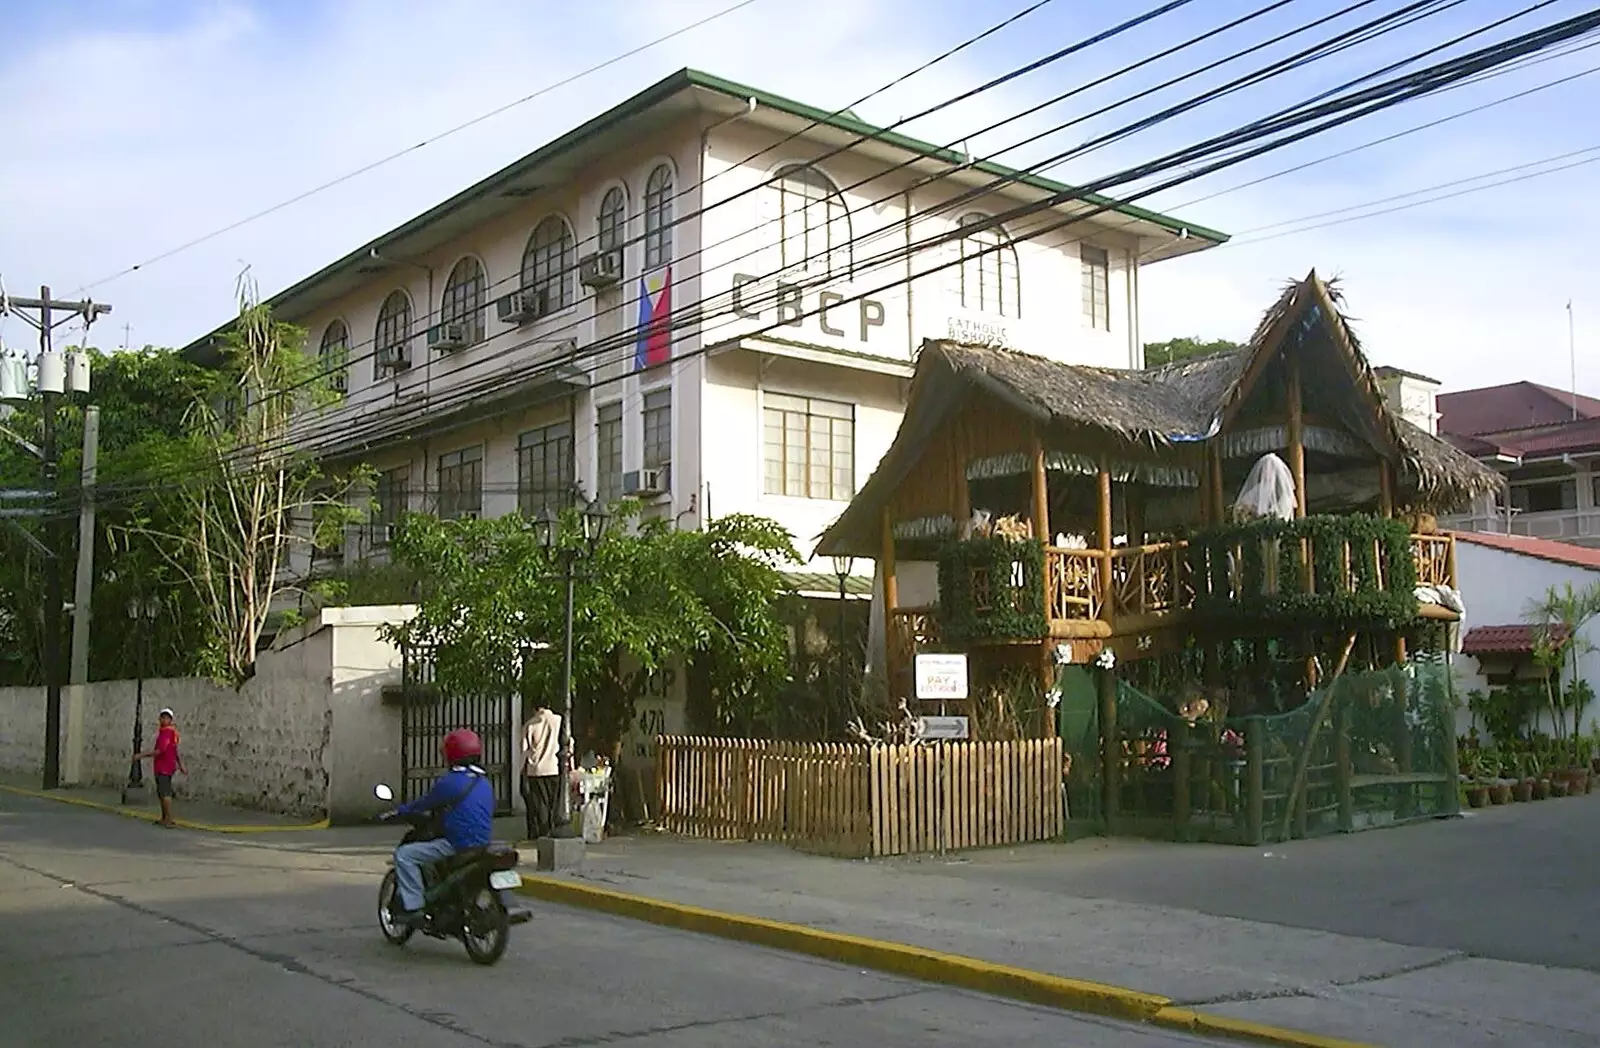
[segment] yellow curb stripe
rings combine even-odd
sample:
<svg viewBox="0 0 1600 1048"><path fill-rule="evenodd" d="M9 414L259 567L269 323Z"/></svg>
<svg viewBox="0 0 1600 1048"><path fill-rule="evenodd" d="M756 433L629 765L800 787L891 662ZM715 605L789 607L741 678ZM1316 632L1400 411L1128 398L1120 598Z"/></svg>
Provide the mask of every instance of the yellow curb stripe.
<svg viewBox="0 0 1600 1048"><path fill-rule="evenodd" d="M675 928L783 950L1060 1009L1157 1024L1198 1034L1299 1048L1369 1048L1373 1046L1192 1011L1174 1006L1168 998L1122 987L1063 977L908 945L819 930L800 925L723 912L585 885L549 876L525 875L520 893L547 901L574 905Z"/></svg>
<svg viewBox="0 0 1600 1048"><path fill-rule="evenodd" d="M1152 1020L1155 1024L1203 1035L1221 1036L1258 1043L1283 1046L1287 1048L1374 1048L1366 1043L1275 1027L1246 1020L1169 1006L1158 1011Z"/></svg>
<svg viewBox="0 0 1600 1048"><path fill-rule="evenodd" d="M540 876L525 876L521 892L548 901L572 904L663 925L813 956L1034 1003L1119 1018L1147 1022L1171 1002L1166 998L1109 985L1071 979L916 947L658 900Z"/></svg>
<svg viewBox="0 0 1600 1048"><path fill-rule="evenodd" d="M88 799L0 784L0 792L82 807L154 823L160 818L155 812L112 805ZM226 834L245 834L323 830L329 828L331 822L326 818L315 823L295 825L228 825L199 822L175 817L174 822L177 827L199 831Z"/></svg>

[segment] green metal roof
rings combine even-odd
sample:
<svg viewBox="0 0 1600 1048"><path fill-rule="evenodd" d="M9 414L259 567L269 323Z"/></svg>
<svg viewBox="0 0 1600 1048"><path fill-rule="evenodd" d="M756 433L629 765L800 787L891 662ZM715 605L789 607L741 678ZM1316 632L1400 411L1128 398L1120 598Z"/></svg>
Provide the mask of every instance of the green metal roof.
<svg viewBox="0 0 1600 1048"><path fill-rule="evenodd" d="M422 213L272 296L266 304L275 307L350 269L371 263L372 253L414 235L498 191L537 168L559 158L604 133L615 130L685 91L698 88L741 102L754 98L758 106L954 165L968 164L967 156L860 120L849 110L837 114L687 67L669 76ZM1082 193L1082 200L1199 240L1221 245L1229 239L1227 234L1093 193ZM1052 194L1070 191L1069 185L987 161L971 163L968 168ZM197 358L208 357L214 339L232 327L232 319L184 347L182 354Z"/></svg>
<svg viewBox="0 0 1600 1048"><path fill-rule="evenodd" d="M825 572L785 571L781 573L788 584L797 592L808 593L825 593L836 597L839 590L839 576ZM855 597L871 597L873 588L873 578L853 574L846 576L845 588L847 595Z"/></svg>

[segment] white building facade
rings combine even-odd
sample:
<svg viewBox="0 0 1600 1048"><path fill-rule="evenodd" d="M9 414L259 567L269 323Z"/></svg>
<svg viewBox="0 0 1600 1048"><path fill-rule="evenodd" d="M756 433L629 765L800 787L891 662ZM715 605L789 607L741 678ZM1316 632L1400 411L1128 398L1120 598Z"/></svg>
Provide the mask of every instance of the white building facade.
<svg viewBox="0 0 1600 1048"><path fill-rule="evenodd" d="M732 511L769 515L791 530L804 556L869 475L897 431L916 348L927 337L999 342L1075 363L1134 369L1143 365L1138 323L1139 267L1224 242L1224 235L1142 210L1083 199L1063 186L989 165L839 116L688 70L672 76L270 299L276 316L307 328L309 349L344 378L344 401L303 420L298 440L333 465L365 461L380 473L375 520L349 535L343 558L381 557L390 524L408 509L447 516L533 513L580 498L640 496L650 512L691 528ZM219 331L185 350L205 360Z"/></svg>

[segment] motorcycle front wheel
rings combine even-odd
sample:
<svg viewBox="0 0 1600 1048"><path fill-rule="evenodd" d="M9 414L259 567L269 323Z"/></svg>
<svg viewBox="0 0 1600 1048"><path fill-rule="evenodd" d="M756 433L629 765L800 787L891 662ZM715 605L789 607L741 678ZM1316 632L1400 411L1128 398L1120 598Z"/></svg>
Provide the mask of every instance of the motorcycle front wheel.
<svg viewBox="0 0 1600 1048"><path fill-rule="evenodd" d="M509 917L496 892L484 887L465 914L462 941L471 960L482 965L492 965L499 960L507 948L509 932Z"/></svg>
<svg viewBox="0 0 1600 1048"><path fill-rule="evenodd" d="M399 903L396 871L392 868L386 872L380 886L378 905L378 915L380 930L388 942L397 946L404 945L412 936L414 929L408 926L399 925L394 919L391 913L391 907L397 907Z"/></svg>

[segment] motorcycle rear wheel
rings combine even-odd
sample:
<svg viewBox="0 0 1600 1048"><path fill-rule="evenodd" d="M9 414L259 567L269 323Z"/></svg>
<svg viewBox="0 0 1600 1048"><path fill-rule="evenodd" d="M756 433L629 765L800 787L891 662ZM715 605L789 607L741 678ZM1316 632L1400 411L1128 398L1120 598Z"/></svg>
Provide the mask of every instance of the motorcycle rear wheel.
<svg viewBox="0 0 1600 1048"><path fill-rule="evenodd" d="M398 906L398 897L397 874L392 867L386 873L380 885L378 905L379 927L386 940L393 945L402 946L410 939L414 931L413 927L397 925L391 914L391 907Z"/></svg>
<svg viewBox="0 0 1600 1048"><path fill-rule="evenodd" d="M509 933L509 917L497 894L485 887L465 913L461 937L470 959L481 965L494 965L507 949Z"/></svg>

